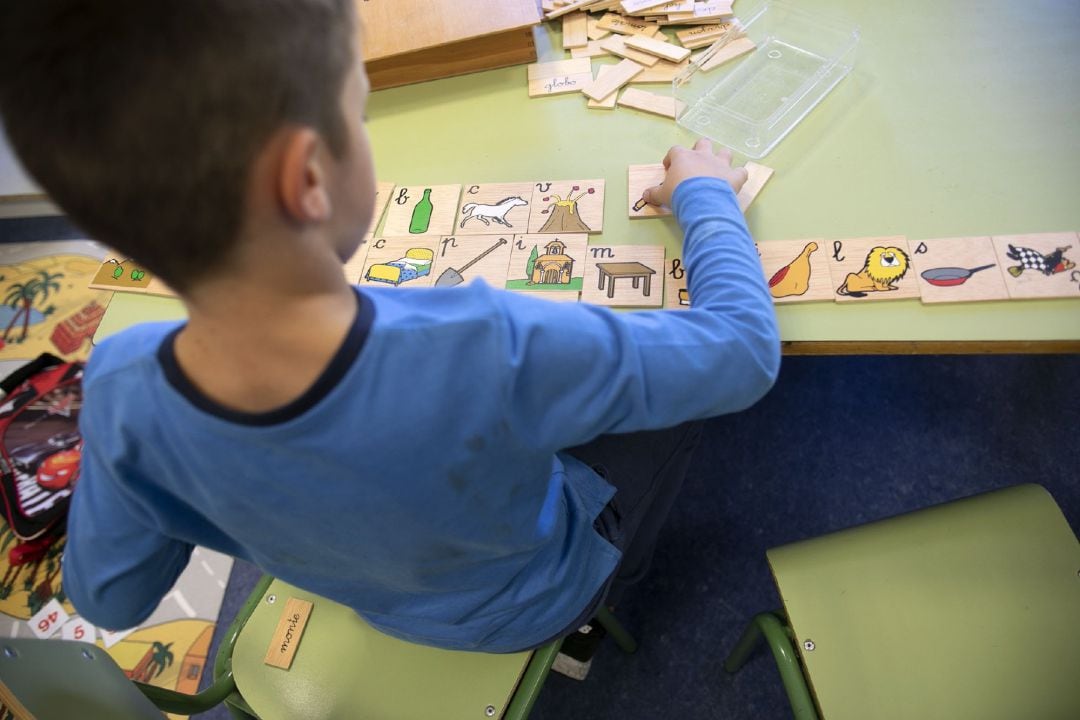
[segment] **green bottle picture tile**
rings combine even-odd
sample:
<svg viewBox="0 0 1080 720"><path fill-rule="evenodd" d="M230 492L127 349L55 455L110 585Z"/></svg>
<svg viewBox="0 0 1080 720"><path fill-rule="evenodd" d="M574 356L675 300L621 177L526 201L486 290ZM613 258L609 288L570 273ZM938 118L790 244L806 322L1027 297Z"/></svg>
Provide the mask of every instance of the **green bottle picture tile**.
<svg viewBox="0 0 1080 720"><path fill-rule="evenodd" d="M418 202L413 212L410 225L410 234L422 234L427 232L430 226L432 214L434 209L431 199L432 188L428 188L424 190L422 199Z"/></svg>

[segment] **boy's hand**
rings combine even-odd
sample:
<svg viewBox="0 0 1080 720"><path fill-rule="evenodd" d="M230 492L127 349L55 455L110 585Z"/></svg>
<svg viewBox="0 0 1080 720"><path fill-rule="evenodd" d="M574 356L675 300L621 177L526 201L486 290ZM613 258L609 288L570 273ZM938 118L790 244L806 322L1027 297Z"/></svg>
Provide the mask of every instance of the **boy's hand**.
<svg viewBox="0 0 1080 720"><path fill-rule="evenodd" d="M728 182L737 194L747 180L748 175L745 168L731 168L732 152L725 148L715 152L710 140L702 139L697 141L692 150L677 145L669 151L663 162L667 172L665 181L660 185L646 189L642 196L645 201L654 205L670 206L673 193L681 182L696 177L714 177Z"/></svg>

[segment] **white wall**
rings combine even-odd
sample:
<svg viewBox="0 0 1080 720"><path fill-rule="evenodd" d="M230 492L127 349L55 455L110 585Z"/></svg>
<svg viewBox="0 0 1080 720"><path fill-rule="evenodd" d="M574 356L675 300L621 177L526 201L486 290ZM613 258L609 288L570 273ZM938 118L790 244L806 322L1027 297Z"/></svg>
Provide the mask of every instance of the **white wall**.
<svg viewBox="0 0 1080 720"><path fill-rule="evenodd" d="M0 218L9 217L60 214L55 207L45 200L42 192L27 176L15 158L4 134L2 125L0 125ZM23 196L18 200L13 200L12 196Z"/></svg>

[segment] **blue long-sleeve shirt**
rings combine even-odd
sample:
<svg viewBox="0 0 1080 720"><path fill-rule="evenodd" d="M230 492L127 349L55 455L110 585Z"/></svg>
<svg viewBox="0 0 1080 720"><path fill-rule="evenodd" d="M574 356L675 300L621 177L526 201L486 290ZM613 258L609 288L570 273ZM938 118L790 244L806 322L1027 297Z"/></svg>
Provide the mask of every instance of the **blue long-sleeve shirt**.
<svg viewBox="0 0 1080 720"><path fill-rule="evenodd" d="M754 247L733 193L725 182L701 178L682 183L672 206L685 232L684 254L693 309L620 314L583 304L552 303L476 285L419 291L372 288L357 291L359 314L347 338L318 382L296 402L273 412L253 415L229 411L200 394L177 367L171 343L181 326L173 322L136 326L96 347L84 378L83 466L71 507L63 578L66 593L85 618L108 629L133 626L147 617L175 582L196 543L250 561L277 577L353 608L375 627L395 636L442 647L500 652L535 646L568 627L616 567L620 552L594 531L593 521L615 490L584 464L558 451L604 434L658 428L747 408L771 387L779 367L779 344L773 308Z"/></svg>

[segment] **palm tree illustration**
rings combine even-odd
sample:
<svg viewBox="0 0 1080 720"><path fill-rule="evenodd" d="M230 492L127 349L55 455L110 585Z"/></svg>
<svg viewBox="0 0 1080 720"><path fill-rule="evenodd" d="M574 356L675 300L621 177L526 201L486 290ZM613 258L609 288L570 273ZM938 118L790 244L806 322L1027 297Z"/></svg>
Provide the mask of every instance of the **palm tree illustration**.
<svg viewBox="0 0 1080 720"><path fill-rule="evenodd" d="M33 307L39 300L43 302L47 300L52 291L59 292L60 286L57 281L65 276L61 273L54 274L43 270L39 272L37 276L24 283L16 283L8 287L8 293L2 303L16 310L4 332L2 339L6 342L10 341L10 333L20 318L22 319L22 333L17 342L24 342L27 336ZM51 307L44 310L43 314L48 315L53 311Z"/></svg>

